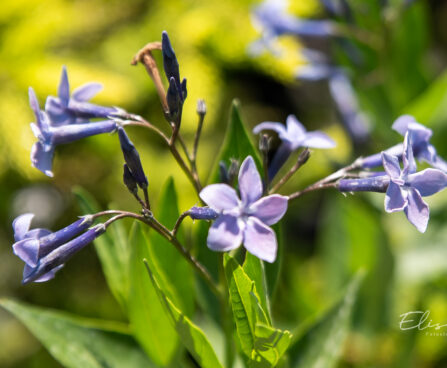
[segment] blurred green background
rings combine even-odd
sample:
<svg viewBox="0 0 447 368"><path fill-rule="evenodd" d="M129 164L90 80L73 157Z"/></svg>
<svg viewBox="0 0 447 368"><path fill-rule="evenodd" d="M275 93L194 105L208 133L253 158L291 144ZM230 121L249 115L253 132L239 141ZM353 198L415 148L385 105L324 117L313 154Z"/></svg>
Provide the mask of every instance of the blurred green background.
<svg viewBox="0 0 447 368"><path fill-rule="evenodd" d="M86 249L72 259L53 281L21 286L22 262L12 254L12 220L23 212L36 212L35 225L58 229L70 223L81 213L72 194L72 187L80 186L92 193L105 209L111 201L117 209L139 210L121 182L122 159L117 136L111 135L92 137L70 145L58 147L54 164L55 179L50 179L31 167L29 156L34 139L28 123L34 120L27 99L27 87L33 86L43 107L46 95L55 95L62 65L67 65L72 89L90 80L104 83L104 90L93 101L99 104L114 105L144 116L159 127L166 128L155 89L142 66L130 67L131 57L147 42L160 39L162 30L168 31L179 61L181 75L188 79L188 97L184 110L182 133L191 143L197 122L195 111L197 98L205 98L208 107L199 154L199 173L205 181L222 141L232 98L238 97L248 129L265 120L282 121L292 112L311 130L322 129L337 141L337 149L314 153L309 162L284 189L284 194L300 188L355 158L353 146L338 121L325 83L299 84L293 79L294 69L303 63L299 41L292 37L283 37L278 41L283 52L279 58L267 53L254 57L247 54L247 47L260 36L252 24L250 12L257 1L109 0L5 0L0 6L0 268L0 294L42 306L64 310L84 316L122 320L123 315L107 288L93 247ZM364 194L345 197L331 191L306 195L292 205L284 221L284 232L287 256L283 265L280 284L273 306L275 320L290 329L319 314L333 303L356 270L364 267L368 272L355 313L354 327L344 351L340 367L447 367L446 338L399 330L400 314L415 310L430 310L433 321L447 323L447 192L429 198L431 218L427 234L419 234L401 214L384 214L382 194ZM419 1L390 24L382 24L371 9L378 9L380 1L358 1L365 15L359 25L381 38L393 34L380 55L364 49L369 61L351 73L363 107L372 122L372 140L361 154L373 153L402 139L388 128L399 114L409 111L435 131L434 142L442 156L447 157L447 75L442 73L447 63L447 1ZM150 184L150 194L155 206L162 184L171 176L175 176L182 211L199 202L191 187L160 140L150 132L134 127L127 130L140 152ZM16 319L0 309L0 367L55 367L60 366ZM314 18L323 15L318 1L293 0L290 11L297 15ZM341 63L350 64L342 55L338 55Z"/></svg>

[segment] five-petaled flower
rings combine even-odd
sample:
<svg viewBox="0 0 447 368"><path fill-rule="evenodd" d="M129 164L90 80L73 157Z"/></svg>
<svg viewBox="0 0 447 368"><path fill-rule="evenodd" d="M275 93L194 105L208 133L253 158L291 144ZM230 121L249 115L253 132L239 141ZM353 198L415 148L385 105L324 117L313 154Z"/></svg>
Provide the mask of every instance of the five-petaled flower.
<svg viewBox="0 0 447 368"><path fill-rule="evenodd" d="M423 201L422 196L429 196L435 194L447 186L447 175L438 169L426 169L420 172L416 173L416 165L413 154L413 150L411 141L413 136L412 132L407 132L404 139L403 168L401 171L398 158L384 152L382 153L383 165L390 180L385 199L385 210L388 212L404 211L409 221L421 232L425 232L429 218L429 209L427 204Z"/></svg>
<svg viewBox="0 0 447 368"><path fill-rule="evenodd" d="M45 105L45 110L54 126L72 124L88 123L89 119L98 118L107 118L112 115L117 114L122 110L115 107L107 107L94 104L87 102L102 90L102 84L93 82L87 83L75 89L71 95L67 71L65 66L63 66L58 91L58 97L48 96Z"/></svg>
<svg viewBox="0 0 447 368"><path fill-rule="evenodd" d="M33 89L29 87L29 95L30 105L36 117L36 122L31 124L32 131L38 140L33 146L31 152L31 158L32 166L41 171L48 176L53 177L52 164L55 147L60 144L70 143L77 140L97 134L108 133L112 132L116 130L116 122L109 120L87 123L59 125L54 125L48 116L46 112L40 110L38 101Z"/></svg>
<svg viewBox="0 0 447 368"><path fill-rule="evenodd" d="M226 184L212 184L204 188L200 193L200 197L212 209L218 212L218 217L210 228L208 235L207 242L209 248L216 251L227 251L237 248L242 242L248 251L263 260L270 262L275 262L277 250L277 242L275 233L269 226L278 222L286 212L288 204L288 197L275 194L262 197L263 189L262 181L252 157L248 156L241 165L238 179L240 200L235 189Z"/></svg>
<svg viewBox="0 0 447 368"><path fill-rule="evenodd" d="M253 132L257 134L264 130L272 130L278 133L278 135L282 142L269 165L269 178L271 181L289 157L292 152L301 147L317 148L326 149L335 147L335 142L324 133L319 131L307 132L305 128L294 115L288 115L286 122L286 126L278 122L263 122L254 127Z"/></svg>

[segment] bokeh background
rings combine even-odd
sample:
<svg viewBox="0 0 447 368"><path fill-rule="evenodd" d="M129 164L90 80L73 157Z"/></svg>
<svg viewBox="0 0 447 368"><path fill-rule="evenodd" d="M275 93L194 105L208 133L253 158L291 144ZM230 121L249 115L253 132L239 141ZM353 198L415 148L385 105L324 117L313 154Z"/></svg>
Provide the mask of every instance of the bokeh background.
<svg viewBox="0 0 447 368"><path fill-rule="evenodd" d="M155 89L142 66L130 66L131 57L147 42L161 39L161 30L167 30L179 59L181 75L188 78L188 97L184 110L182 133L191 142L197 122L195 111L197 98L205 98L208 109L199 154L199 173L205 181L221 144L232 98L238 97L248 129L265 120L282 121L292 112L311 130L322 129L337 141L337 149L325 152L314 152L309 162L284 189L284 194L301 188L361 154L373 153L402 140L389 129L394 119L404 112L412 113L435 132L433 141L441 155L447 157L447 73L442 72L447 64L447 1L418 1L389 24L380 21L381 2L361 0L357 4L363 13L358 25L387 42L376 55L365 48L366 62L350 71L361 105L371 124L371 138L364 146L355 147L339 122L326 83L298 83L294 78L296 68L305 64L297 37L285 36L277 40L281 56L265 52L255 56L248 54L249 45L259 37L259 30L253 25L251 13L258 1L236 0L181 1L177 0L5 0L0 8L0 295L89 317L123 320L123 315L107 288L97 257L92 247L75 256L53 281L21 286L22 262L12 254L12 219L24 212L36 212L35 225L56 229L71 223L80 212L71 190L77 185L91 192L105 209L111 202L115 208L138 210L122 182L122 160L117 135L102 135L58 148L54 164L55 177L50 179L31 167L29 157L34 138L28 125L34 118L27 102L27 87L34 86L42 105L47 95L55 95L62 65L67 65L72 89L90 80L104 83L104 90L93 101L99 104L115 105L144 116L158 126L166 128ZM399 331L400 314L414 310L430 310L433 321L447 323L447 192L430 199L431 219L427 233L421 235L408 223L402 213L390 215L383 212L383 196L379 194L361 194L346 198L334 191L306 195L292 205L283 225L287 255L273 306L275 320L290 329L319 314L334 302L355 272L362 267L368 271L356 309L353 332L349 336L340 367L447 367L446 337L432 337L418 331ZM197 197L161 141L150 132L134 127L127 130L140 151L150 183L150 194L154 203L163 183L173 175L180 193L180 208L185 210L197 203ZM20 323L4 311L0 311L0 367L56 367L60 366ZM289 12L304 17L323 17L322 10L317 0L292 0ZM335 58L349 67L354 64L340 49ZM322 48L338 47L329 43Z"/></svg>

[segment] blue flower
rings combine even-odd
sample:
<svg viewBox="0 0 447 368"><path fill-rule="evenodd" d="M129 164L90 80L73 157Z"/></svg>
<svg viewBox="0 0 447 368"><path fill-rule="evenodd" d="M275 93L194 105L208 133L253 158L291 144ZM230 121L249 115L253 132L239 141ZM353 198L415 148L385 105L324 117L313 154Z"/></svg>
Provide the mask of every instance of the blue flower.
<svg viewBox="0 0 447 368"><path fill-rule="evenodd" d="M65 228L53 233L46 229L34 229L30 230L30 224L35 214L28 213L17 217L13 222L14 237L16 242L13 245L13 252L27 264L32 267L35 267L39 259L52 251L75 236L86 230L93 222L93 216L84 216L75 222Z"/></svg>
<svg viewBox="0 0 447 368"><path fill-rule="evenodd" d="M385 210L390 213L400 211L404 211L409 221L421 232L425 232L429 218L429 209L427 204L423 201L422 197L432 195L444 189L447 185L447 174L437 169L428 168L420 172L416 172L416 163L414 159L412 139L414 134L410 131L405 134L402 159L403 163L403 170L399 164L399 158L386 152L382 152L382 162L385 169L386 175L374 176L370 178L360 179L341 179L338 184L339 190L343 192L364 191L374 191L383 192L386 188L385 205Z"/></svg>
<svg viewBox="0 0 447 368"><path fill-rule="evenodd" d="M227 251L237 248L242 242L248 251L263 260L270 262L274 262L276 258L277 248L276 234L269 226L274 224L280 220L286 212L288 204L288 197L274 194L262 198L263 185L252 156L248 156L241 165L238 181L241 200L234 189L226 184L213 184L206 187L200 192L200 197L210 208L218 213L218 217L210 228L207 239L207 246L214 251Z"/></svg>
<svg viewBox="0 0 447 368"><path fill-rule="evenodd" d="M432 130L417 122L413 116L407 115L403 115L396 119L392 126L393 129L403 136L408 132L411 132L411 142L414 155L419 161L424 161L428 163L432 166L447 173L447 164L437 153L436 149L430 142L433 133ZM363 168L372 168L380 166L382 163L382 158L380 153L361 158L361 164ZM398 144L385 151L388 155L394 155L401 159L404 148L402 144Z"/></svg>
<svg viewBox="0 0 447 368"><path fill-rule="evenodd" d="M282 142L271 162L269 166L269 178L271 181L289 157L292 152L301 147L318 148L326 149L335 147L335 142L324 133L319 131L307 132L305 128L297 119L294 115L289 115L286 122L286 126L278 122L263 122L254 127L253 132L257 134L264 130L272 130L277 132Z"/></svg>
<svg viewBox="0 0 447 368"><path fill-rule="evenodd" d="M116 122L108 120L83 124L54 125L45 112L40 110L38 101L33 89L29 87L29 95L30 105L36 117L36 122L31 124L32 131L38 140L33 146L31 152L31 158L32 166L41 171L48 176L53 177L52 164L55 147L60 144L66 144L87 137L98 134L113 132L116 128Z"/></svg>
<svg viewBox="0 0 447 368"><path fill-rule="evenodd" d="M23 273L23 278L22 283L25 284L31 282L43 282L54 278L56 272L62 268L67 260L106 231L104 224L98 224L85 232L81 235L61 245L47 254L38 259L37 263L34 267L26 263Z"/></svg>
<svg viewBox="0 0 447 368"><path fill-rule="evenodd" d="M70 89L66 67L63 65L58 91L58 97L49 96L46 101L45 110L54 126L72 124L88 123L89 119L98 118L105 118L118 113L122 110L115 107L106 107L93 104L87 102L102 90L102 85L98 83L87 83L74 90L70 97Z"/></svg>

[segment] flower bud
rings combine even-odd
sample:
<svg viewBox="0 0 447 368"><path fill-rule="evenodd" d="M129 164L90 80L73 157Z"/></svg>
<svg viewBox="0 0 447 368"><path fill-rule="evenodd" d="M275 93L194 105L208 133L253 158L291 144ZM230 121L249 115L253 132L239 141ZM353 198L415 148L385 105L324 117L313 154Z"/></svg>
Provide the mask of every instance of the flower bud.
<svg viewBox="0 0 447 368"><path fill-rule="evenodd" d="M123 181L126 186L130 192L130 193L135 194L136 194L138 190L137 183L135 179L129 169L126 163L123 166Z"/></svg>
<svg viewBox="0 0 447 368"><path fill-rule="evenodd" d="M199 99L197 102L197 110L196 110L198 115L205 116L207 111L206 109L206 105L204 100L203 99Z"/></svg>
<svg viewBox="0 0 447 368"><path fill-rule="evenodd" d="M218 213L209 207L196 207L194 206L188 211L191 218L195 220L213 220L217 218L218 217Z"/></svg>

